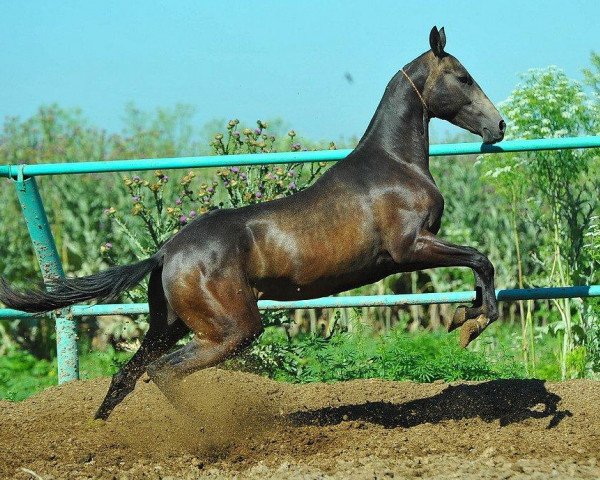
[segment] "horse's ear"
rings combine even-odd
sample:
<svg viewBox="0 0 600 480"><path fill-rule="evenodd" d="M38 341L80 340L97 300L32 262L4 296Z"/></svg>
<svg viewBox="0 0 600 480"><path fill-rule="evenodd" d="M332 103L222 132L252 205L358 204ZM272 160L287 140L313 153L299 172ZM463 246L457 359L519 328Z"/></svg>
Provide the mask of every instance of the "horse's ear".
<svg viewBox="0 0 600 480"><path fill-rule="evenodd" d="M439 32L435 25L430 32L429 40L431 49L436 56L441 57L444 53L444 48L446 44L446 39L445 32L443 26Z"/></svg>

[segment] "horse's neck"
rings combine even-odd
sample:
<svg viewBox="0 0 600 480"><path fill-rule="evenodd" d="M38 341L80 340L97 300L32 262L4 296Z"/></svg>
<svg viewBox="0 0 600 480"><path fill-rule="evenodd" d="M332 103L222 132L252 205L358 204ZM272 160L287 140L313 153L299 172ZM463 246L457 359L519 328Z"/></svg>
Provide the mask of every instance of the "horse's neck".
<svg viewBox="0 0 600 480"><path fill-rule="evenodd" d="M361 161L367 162L371 161L378 162L378 157L384 155L400 165L408 163L423 170L429 175L429 136L428 132L429 120L424 114L424 107L418 95L403 74L399 72L389 83L382 99L366 131L355 150L357 156L361 156ZM416 77L412 81L422 90L425 79Z"/></svg>

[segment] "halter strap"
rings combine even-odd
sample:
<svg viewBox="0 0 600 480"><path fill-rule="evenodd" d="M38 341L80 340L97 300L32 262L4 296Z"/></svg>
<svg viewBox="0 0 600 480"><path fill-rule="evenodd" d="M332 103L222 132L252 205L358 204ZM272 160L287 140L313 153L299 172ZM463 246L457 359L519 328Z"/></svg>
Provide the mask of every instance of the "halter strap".
<svg viewBox="0 0 600 480"><path fill-rule="evenodd" d="M421 94L411 79L406 72L402 69L401 70L401 71L410 84L420 100L425 110L424 111L425 116L429 110Z"/></svg>

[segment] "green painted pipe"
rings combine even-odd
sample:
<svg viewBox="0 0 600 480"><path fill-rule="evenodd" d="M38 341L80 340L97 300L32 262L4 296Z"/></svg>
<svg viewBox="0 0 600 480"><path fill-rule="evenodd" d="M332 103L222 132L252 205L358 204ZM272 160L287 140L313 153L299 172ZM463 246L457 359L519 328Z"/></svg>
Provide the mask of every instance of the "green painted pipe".
<svg viewBox="0 0 600 480"><path fill-rule="evenodd" d="M25 177L32 176L62 174L72 174L156 170L187 168L214 167L314 162L319 161L337 161L346 157L352 151L348 149L300 152L287 152L263 154L245 154L235 155L145 159L42 164L28 165L0 165L0 177L8 177L17 178L19 168ZM487 145L480 143L466 143L434 145L430 146L430 155L435 156L530 151L600 147L600 136L591 136L587 137L577 137L506 141L493 145Z"/></svg>
<svg viewBox="0 0 600 480"><path fill-rule="evenodd" d="M35 179L36 178L24 178L18 174L18 179L14 183L23 214L33 245L36 256L38 260L44 281L58 277L65 277L62 267ZM52 314L56 327L57 344L58 378L59 384L78 378L78 366L77 324L65 308L60 314Z"/></svg>
<svg viewBox="0 0 600 480"><path fill-rule="evenodd" d="M475 291L465 291L461 292L447 292L415 294L352 296L336 296L305 300L285 301L258 300L258 306L260 310L268 310L323 308L347 308L356 307L454 303L467 303L475 300ZM565 298L583 298L600 296L600 285L585 286L555 287L520 289L496 290L496 296L499 301L531 300ZM73 317L85 316L148 314L148 303L137 303L135 304L100 304L91 306L83 305L76 305L70 308ZM23 319L36 317L35 315L12 309L0 309L0 319Z"/></svg>

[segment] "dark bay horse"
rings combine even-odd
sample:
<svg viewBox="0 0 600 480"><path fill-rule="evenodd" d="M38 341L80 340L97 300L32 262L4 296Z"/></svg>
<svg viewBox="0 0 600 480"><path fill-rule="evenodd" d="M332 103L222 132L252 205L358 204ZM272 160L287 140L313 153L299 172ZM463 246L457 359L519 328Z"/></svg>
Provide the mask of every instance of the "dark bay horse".
<svg viewBox="0 0 600 480"><path fill-rule="evenodd" d="M163 392L192 372L217 364L246 346L263 331L256 299L302 299L334 294L379 280L391 274L438 267L470 267L475 273L477 298L471 307L459 307L449 329L461 327L461 342L464 347L498 317L494 286L494 268L486 256L473 248L455 245L436 237L445 203L429 171L429 118L439 117L481 136L486 144L502 140L506 125L491 102L457 59L444 51L446 41L444 29L432 28L429 40L431 49L405 66L392 78L365 133L354 151L327 171L314 185L292 196L265 203L214 211L195 220L164 244L154 256L135 264L117 267L87 277L55 280L47 292L40 288L16 293L3 280L0 286L0 300L9 307L31 312L49 311L94 298L107 299L135 285L150 273L148 299L150 308L149 329L137 353L112 380L110 388L95 417L105 419L133 388L145 370ZM190 330L196 335L186 346L168 353Z"/></svg>

